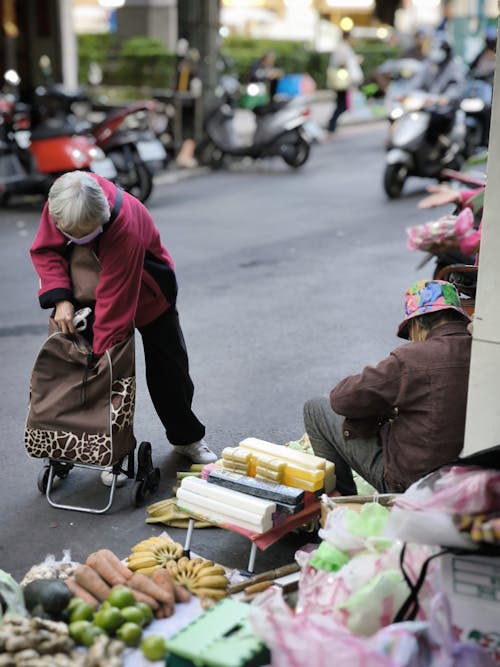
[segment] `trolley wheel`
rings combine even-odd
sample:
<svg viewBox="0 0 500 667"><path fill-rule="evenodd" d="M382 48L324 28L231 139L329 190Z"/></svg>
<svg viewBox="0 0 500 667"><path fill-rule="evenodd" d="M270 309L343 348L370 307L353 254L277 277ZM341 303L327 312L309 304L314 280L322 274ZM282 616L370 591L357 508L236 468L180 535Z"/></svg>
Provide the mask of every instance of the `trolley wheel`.
<svg viewBox="0 0 500 667"><path fill-rule="evenodd" d="M70 463L66 463L57 461L58 462L53 463L55 475L61 479L65 479L74 466Z"/></svg>
<svg viewBox="0 0 500 667"><path fill-rule="evenodd" d="M131 495L131 502L134 507L138 507L142 505L145 499L146 491L146 486L144 481L136 481L133 485Z"/></svg>
<svg viewBox="0 0 500 667"><path fill-rule="evenodd" d="M49 475L50 470L50 466L44 466L40 471L38 475L37 481L37 485L40 493L45 494L47 490Z"/></svg>
<svg viewBox="0 0 500 667"><path fill-rule="evenodd" d="M147 493L154 493L158 488L160 480L160 469L153 466L152 455L152 448L150 442L142 442L138 449L138 458L137 473L132 490L131 499L133 505L137 507L141 505L144 501Z"/></svg>

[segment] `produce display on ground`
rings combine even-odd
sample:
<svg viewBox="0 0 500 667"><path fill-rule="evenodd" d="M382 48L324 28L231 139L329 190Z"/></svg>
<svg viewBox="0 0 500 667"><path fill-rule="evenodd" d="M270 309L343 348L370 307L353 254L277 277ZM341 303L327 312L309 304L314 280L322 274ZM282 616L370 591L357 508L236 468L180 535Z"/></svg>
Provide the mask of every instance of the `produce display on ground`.
<svg viewBox="0 0 500 667"><path fill-rule="evenodd" d="M68 550L60 562L52 556L31 568L19 583L0 569L0 667L144 667L151 661L170 667L331 667L333 655L339 665L381 667L493 667L500 664L500 642L498 638L500 559L498 508L500 504L500 471L474 459L471 465L452 465L431 473L408 488L404 493L345 497L321 496L322 519L318 542L296 551L295 562L252 577L191 553L165 533L131 544L125 557L105 548L89 553L84 563L73 562ZM279 504L307 503L307 489L255 477L214 464L182 478L177 499L196 497L210 519L224 508L238 521L257 524L277 515ZM307 484L326 469L318 458L301 452L277 461L273 444L252 441L226 453L226 460L258 469L264 449L273 455L266 468L285 477L287 465L297 469ZM223 485L209 480L213 472Z"/></svg>

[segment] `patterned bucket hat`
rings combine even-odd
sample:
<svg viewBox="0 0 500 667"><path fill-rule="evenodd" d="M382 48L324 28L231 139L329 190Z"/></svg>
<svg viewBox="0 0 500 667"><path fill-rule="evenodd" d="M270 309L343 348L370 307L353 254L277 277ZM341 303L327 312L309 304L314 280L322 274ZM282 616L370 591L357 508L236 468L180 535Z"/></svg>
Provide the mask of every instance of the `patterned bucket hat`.
<svg viewBox="0 0 500 667"><path fill-rule="evenodd" d="M452 309L458 312L469 322L470 318L467 314L460 306L460 301L458 293L454 285L445 281L435 280L429 281L421 280L413 284L406 290L405 297L405 308L406 318L399 324L397 335L407 340L409 336L408 323L412 318L429 313L435 312L446 309Z"/></svg>

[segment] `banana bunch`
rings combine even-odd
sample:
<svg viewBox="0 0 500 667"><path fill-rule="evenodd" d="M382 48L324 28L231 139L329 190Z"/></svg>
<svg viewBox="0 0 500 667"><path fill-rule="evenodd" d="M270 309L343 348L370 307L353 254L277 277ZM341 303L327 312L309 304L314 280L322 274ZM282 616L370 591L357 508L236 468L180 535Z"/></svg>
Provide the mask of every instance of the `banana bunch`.
<svg viewBox="0 0 500 667"><path fill-rule="evenodd" d="M131 553L126 560L126 566L133 571L139 571L143 574L150 575L156 570L165 566L171 560L176 560L182 557L183 551L183 546L176 542L165 536L153 536L138 543L131 549Z"/></svg>
<svg viewBox="0 0 500 667"><path fill-rule="evenodd" d="M219 565L215 565L213 561L196 558L190 559L186 557L182 557L176 561L171 559L165 566L175 583L186 587L193 594L201 598L209 598L213 600L218 600L225 597L228 584L229 583L223 567Z"/></svg>
<svg viewBox="0 0 500 667"><path fill-rule="evenodd" d="M189 515L179 510L177 506L177 500L175 497L156 502L148 506L146 510L149 515L146 519L146 523L163 523L172 527L187 528L189 519ZM195 521L195 528L207 527L211 525L207 522L201 521Z"/></svg>

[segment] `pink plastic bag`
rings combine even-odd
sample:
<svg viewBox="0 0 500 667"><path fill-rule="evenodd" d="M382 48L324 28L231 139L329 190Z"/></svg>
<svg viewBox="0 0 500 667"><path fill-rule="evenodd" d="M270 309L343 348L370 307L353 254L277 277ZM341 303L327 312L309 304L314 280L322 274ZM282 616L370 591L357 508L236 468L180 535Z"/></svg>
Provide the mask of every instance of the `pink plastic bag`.
<svg viewBox="0 0 500 667"><path fill-rule="evenodd" d="M398 667L394 662L369 645L364 639L354 636L344 628L336 624L327 616L312 612L302 613L294 613L286 604L278 587L271 587L256 599L250 609L249 620L255 633L262 639L271 651L271 667L330 667L334 664L347 667Z"/></svg>
<svg viewBox="0 0 500 667"><path fill-rule="evenodd" d="M395 506L406 509L419 510L429 510L454 514L469 513L467 514L488 513L500 507L500 471L493 470L472 466L450 466L430 474L410 486L405 493L397 497Z"/></svg>
<svg viewBox="0 0 500 667"><path fill-rule="evenodd" d="M485 649L478 645L470 642L458 642L454 636L449 600L443 593L437 593L432 602L430 620L426 623L410 622L394 624L383 629L372 638L372 646L394 661L399 665L406 667L495 667L495 662Z"/></svg>
<svg viewBox="0 0 500 667"><path fill-rule="evenodd" d="M298 614L320 614L357 635L369 636L391 622L410 592L409 588L405 581L399 565L402 544L395 543L383 553L371 552L361 552L352 557L349 562L335 572L327 572L313 568L309 563L312 557L301 554L297 559L302 568L299 583L299 591L296 608ZM420 545L407 545L405 559L405 570L413 583L417 580L424 562L436 550ZM429 566L428 575L419 594L419 608L418 619L426 619L430 603L437 587L435 579L436 566L433 561Z"/></svg>
<svg viewBox="0 0 500 667"><path fill-rule="evenodd" d="M447 215L436 220L407 228L407 246L411 251L416 249L425 251L430 249L434 246L449 241L456 240L458 246L459 242L474 232L473 225L474 222L472 210L468 208L464 208L458 216L452 215Z"/></svg>

